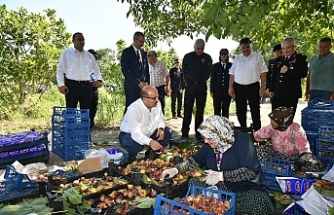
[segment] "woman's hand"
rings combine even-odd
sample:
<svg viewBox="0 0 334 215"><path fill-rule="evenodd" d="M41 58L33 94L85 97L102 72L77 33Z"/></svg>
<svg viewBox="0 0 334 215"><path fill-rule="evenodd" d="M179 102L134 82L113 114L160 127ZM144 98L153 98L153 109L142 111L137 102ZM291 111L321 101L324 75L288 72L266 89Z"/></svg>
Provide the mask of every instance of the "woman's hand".
<svg viewBox="0 0 334 215"><path fill-rule="evenodd" d="M205 183L211 186L215 185L221 181L224 181L223 172L221 172L210 170L206 170L207 176L201 180L206 182Z"/></svg>

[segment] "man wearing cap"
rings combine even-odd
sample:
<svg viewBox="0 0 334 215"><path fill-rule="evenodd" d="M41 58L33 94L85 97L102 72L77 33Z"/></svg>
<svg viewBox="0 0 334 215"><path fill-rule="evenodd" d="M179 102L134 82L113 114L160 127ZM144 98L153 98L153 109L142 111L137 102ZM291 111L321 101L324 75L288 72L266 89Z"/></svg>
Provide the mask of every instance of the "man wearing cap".
<svg viewBox="0 0 334 215"><path fill-rule="evenodd" d="M77 108L78 102L81 109L90 109L91 103L92 87L102 87L102 77L99 69L93 55L84 49L85 41L83 34L79 32L75 32L72 37L72 41L75 47L64 50L61 55L59 59L57 70L57 81L60 92L65 95L66 103L66 107L73 108ZM95 80L92 80L91 76L95 76Z"/></svg>
<svg viewBox="0 0 334 215"><path fill-rule="evenodd" d="M228 93L229 85L229 80L230 76L229 74L229 70L232 66L232 63L229 62L229 55L228 57L229 52L228 49L221 49L220 52L219 58L219 62L214 64L213 66L213 70L211 75L210 84L210 92L212 99L213 97L214 114L220 116L222 116L228 118L229 116L229 109L231 101L231 97Z"/></svg>
<svg viewBox="0 0 334 215"><path fill-rule="evenodd" d="M279 107L292 107L295 113L297 107L298 101L302 96L301 78L306 78L308 70L308 65L305 55L297 54L296 50L295 40L292 38L287 38L281 43L282 47L282 56L277 58L270 88L270 92L272 99L272 108L275 109Z"/></svg>
<svg viewBox="0 0 334 215"><path fill-rule="evenodd" d="M242 52L241 54L237 55L233 62L232 66L229 73L230 74L229 93L231 97L235 98L236 103L237 115L240 126L247 127L246 115L247 111L247 102L249 104L253 123L253 127L255 131L261 129L260 112L260 99L264 94L266 90L266 74L268 69L264 61L262 56L258 53L251 51L251 42L249 38L244 38L240 40L240 45ZM261 83L258 81L261 80Z"/></svg>
<svg viewBox="0 0 334 215"><path fill-rule="evenodd" d="M90 112L90 128L93 128L95 125L95 121L94 121L97 110L98 104L98 100L99 96L98 95L98 91L97 87L93 86L92 91L91 103ZM92 54L94 57L97 62L98 56L97 52L93 49L89 49L88 52ZM98 67L100 70L99 66Z"/></svg>
<svg viewBox="0 0 334 215"><path fill-rule="evenodd" d="M170 76L171 90L172 90L171 95L171 108L173 119L182 118L181 114L182 102L182 98L184 86L183 73L181 68L180 67L179 59L175 59L174 62L174 67L170 69L169 74L170 72ZM176 100L177 102L177 111L176 108Z"/></svg>
<svg viewBox="0 0 334 215"><path fill-rule="evenodd" d="M273 51L274 58L273 58L269 61L268 70L266 78L266 88L268 94L270 90L271 80L272 82L272 76L274 71L275 61L278 57L282 55L281 44L278 44L274 46ZM272 98L271 101L272 103ZM273 112L273 109L272 110Z"/></svg>
<svg viewBox="0 0 334 215"><path fill-rule="evenodd" d="M192 115L193 107L196 99L196 109L195 124L196 140L201 141L202 139L201 134L197 130L199 126L203 121L204 115L204 110L206 101L207 93L207 86L206 82L209 78L212 71L212 59L210 55L204 53L205 42L201 39L196 39L194 47L195 50L185 55L183 59L182 68L186 85L185 89L184 110L184 116L182 126L182 142L186 142L189 137L189 133Z"/></svg>
<svg viewBox="0 0 334 215"><path fill-rule="evenodd" d="M165 94L168 95L170 94L170 79L169 72L165 63L157 59L157 55L156 51L152 50L150 50L147 55L148 60L149 64L150 81L150 85L154 87L158 90L159 96L159 100L161 104L163 114L164 113L165 104Z"/></svg>
<svg viewBox="0 0 334 215"><path fill-rule="evenodd" d="M319 42L318 46L319 50L319 54L313 57L310 62L309 73L307 77L307 80L305 96L311 100L317 98L321 98L324 102L330 99L334 100L334 55L330 51L332 47L332 38L327 38L322 38Z"/></svg>

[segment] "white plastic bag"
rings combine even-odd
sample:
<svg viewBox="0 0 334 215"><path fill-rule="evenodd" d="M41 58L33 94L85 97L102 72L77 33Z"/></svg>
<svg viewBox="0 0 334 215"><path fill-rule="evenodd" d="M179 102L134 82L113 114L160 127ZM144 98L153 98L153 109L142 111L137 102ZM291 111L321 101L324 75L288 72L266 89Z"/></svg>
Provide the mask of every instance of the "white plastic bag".
<svg viewBox="0 0 334 215"><path fill-rule="evenodd" d="M333 206L332 205L332 203L323 198L314 188L313 186L308 190L301 196L303 200L296 201L295 203L303 207L306 212L313 215L322 215L326 214L328 206L329 205Z"/></svg>
<svg viewBox="0 0 334 215"><path fill-rule="evenodd" d="M334 182L334 164L331 169L324 175L323 174L322 179L327 180L333 182Z"/></svg>
<svg viewBox="0 0 334 215"><path fill-rule="evenodd" d="M95 149L90 149L85 152L85 159L89 158L93 158L100 157L100 163L102 168L107 168L108 166L109 161L112 159L114 159L114 163L119 164L121 160L123 157L123 153L117 153L112 155L108 153L106 149L102 148L101 148L97 150Z"/></svg>

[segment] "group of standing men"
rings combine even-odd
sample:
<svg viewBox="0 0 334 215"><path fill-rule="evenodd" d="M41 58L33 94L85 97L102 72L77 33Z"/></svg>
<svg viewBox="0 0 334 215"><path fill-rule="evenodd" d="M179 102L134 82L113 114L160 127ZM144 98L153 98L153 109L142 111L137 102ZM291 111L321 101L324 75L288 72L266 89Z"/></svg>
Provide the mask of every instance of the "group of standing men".
<svg viewBox="0 0 334 215"><path fill-rule="evenodd" d="M145 35L141 32L135 32L132 45L123 51L121 59L122 71L125 77L124 87L126 100L125 115L121 125L120 142L140 143L131 154L135 155L144 145L148 145L157 150L163 147L157 140L167 143L172 133L163 120L165 101L165 95L172 95L172 113L175 118L181 117L182 92L185 88L184 105L184 113L182 125L182 141L188 141L194 103L196 105L195 128L197 141L203 140L197 129L203 120L207 93L207 81L211 75L210 88L210 93L213 98L214 114L228 117L231 98L235 99L238 120L241 127L246 127L247 106L249 104L254 131L261 129L260 110L260 100L266 92L271 96L272 109L283 106L290 107L295 111L298 103L298 99L302 97L301 79L307 77L306 91L305 96L311 100L317 98L328 100L334 97L334 56L330 51L332 44L331 38L324 38L319 41L319 54L311 59L309 68L305 56L297 53L294 38L286 38L282 43L275 46L273 51L275 58L270 60L268 68L261 54L251 51L251 42L249 38L244 38L240 40L241 53L235 57L233 64L229 62L229 52L226 48L219 51L219 63L213 64L211 56L204 52L205 43L201 38L195 41L194 50L184 56L181 70L179 60L175 58L173 67L169 72L164 62L157 60L157 53L152 50L146 53L142 48L145 42ZM83 33L75 33L72 38L74 47L63 51L59 60L57 73L58 90L66 96L66 107L76 108L79 101L81 109L90 109L92 120L96 112L97 98L97 88L102 87L102 78L100 70L96 63L97 53L93 50L86 51L83 49L85 44ZM128 107L133 103L132 114L127 114ZM144 121L145 127L134 127L136 123L140 125ZM135 112L140 117L133 117ZM162 112L156 110L157 106ZM177 100L177 108L174 107Z"/></svg>

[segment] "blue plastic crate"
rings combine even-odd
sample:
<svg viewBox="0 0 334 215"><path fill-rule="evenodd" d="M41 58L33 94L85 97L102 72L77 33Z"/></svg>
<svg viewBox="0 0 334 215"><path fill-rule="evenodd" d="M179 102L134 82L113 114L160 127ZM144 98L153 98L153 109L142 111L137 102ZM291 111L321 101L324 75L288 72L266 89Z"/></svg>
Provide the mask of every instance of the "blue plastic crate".
<svg viewBox="0 0 334 215"><path fill-rule="evenodd" d="M190 212L186 214L193 215L215 215L213 214L209 214L190 207L182 204L179 202L172 200L166 198L160 195L158 195L156 199L155 206L154 215L166 215L179 214L183 214L183 212ZM230 208L222 215L233 215L235 214L236 206L236 195L233 193L223 192L223 191L207 188L196 186L190 186L189 188L186 196L202 194L202 195L214 198L216 198L223 201L231 201L231 203ZM180 213L176 213L174 210L175 208L179 209ZM167 205L170 205L170 209L167 208Z"/></svg>
<svg viewBox="0 0 334 215"><path fill-rule="evenodd" d="M13 185L14 188L34 188L38 187L38 183L32 182L28 176L27 174L22 174L18 172L17 171L13 166L9 165L7 165L5 173L4 178Z"/></svg>
<svg viewBox="0 0 334 215"><path fill-rule="evenodd" d="M320 150L330 151L334 152L334 140L327 140L319 139L318 138L316 147Z"/></svg>
<svg viewBox="0 0 334 215"><path fill-rule="evenodd" d="M318 130L318 138L324 140L330 140L334 141L334 126L321 126Z"/></svg>
<svg viewBox="0 0 334 215"><path fill-rule="evenodd" d="M270 159L268 160L260 160L261 166L264 173L275 174L273 175L282 176L290 176L292 175L292 171L291 164L292 166L292 161L288 161L275 159Z"/></svg>
<svg viewBox="0 0 334 215"><path fill-rule="evenodd" d="M71 143L70 142L64 143L57 143L53 142L52 147L52 152L59 156L61 158L65 161L77 160L81 160L85 158L85 153L89 148L89 142L85 142L79 143L75 141Z"/></svg>
<svg viewBox="0 0 334 215"><path fill-rule="evenodd" d="M277 191L281 191L281 189L276 179L276 175L272 174L265 173L265 177L268 185L269 190Z"/></svg>
<svg viewBox="0 0 334 215"><path fill-rule="evenodd" d="M53 116L57 116L68 119L71 118L89 118L89 109L80 109L72 108L62 107L58 107L54 106L53 109Z"/></svg>
<svg viewBox="0 0 334 215"><path fill-rule="evenodd" d="M306 131L307 140L309 141L311 151L315 154L316 151L315 150L317 142L318 136L318 132L314 132Z"/></svg>
<svg viewBox="0 0 334 215"><path fill-rule="evenodd" d="M3 181L1 182L0 183L0 203L9 203L15 201L20 201L23 199L21 198L26 198L34 196L35 197L38 195L39 191L39 186L35 187L19 189L15 188L11 182L7 181Z"/></svg>
<svg viewBox="0 0 334 215"><path fill-rule="evenodd" d="M320 126L334 126L334 108L326 109L316 108L310 107L306 107L300 112L302 113L301 124L305 131L313 131L317 132Z"/></svg>

